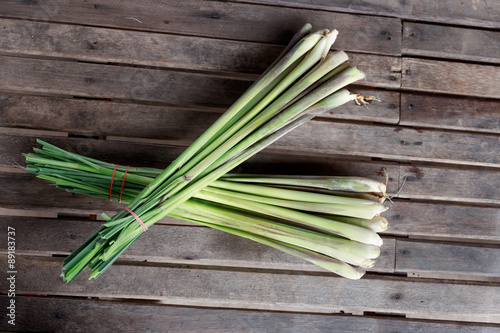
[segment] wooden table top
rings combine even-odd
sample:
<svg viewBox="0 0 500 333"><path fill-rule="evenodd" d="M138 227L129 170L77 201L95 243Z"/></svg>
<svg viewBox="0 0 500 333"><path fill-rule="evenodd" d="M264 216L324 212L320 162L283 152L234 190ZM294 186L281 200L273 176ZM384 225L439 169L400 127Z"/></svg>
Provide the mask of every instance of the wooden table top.
<svg viewBox="0 0 500 333"><path fill-rule="evenodd" d="M500 3L493 0L465 2L457 0L433 1L308 1L298 0L160 1L3 0L0 9L0 221L2 276L7 276L7 228L16 229L16 326L9 325L4 314L0 322L0 330L69 332L88 331L209 332L500 332ZM38 138L81 154L124 165L165 167L216 119L266 69L295 32L308 21L317 29L334 28L340 32L333 49L345 49L352 63L366 73L366 79L349 88L353 91L379 97L366 108L351 104L333 110L300 127L235 170L241 172L364 176L385 182L385 171L389 174L388 193L395 196L384 216L390 221L379 260L362 279L354 282L262 245L221 232L171 218L165 218L147 232L100 279L88 281L84 275L68 285L60 279L61 260L99 228L103 211L111 215L123 207L117 203L68 193L25 173L22 153L31 152ZM9 280L1 278L0 301L2 312L9 305Z"/></svg>

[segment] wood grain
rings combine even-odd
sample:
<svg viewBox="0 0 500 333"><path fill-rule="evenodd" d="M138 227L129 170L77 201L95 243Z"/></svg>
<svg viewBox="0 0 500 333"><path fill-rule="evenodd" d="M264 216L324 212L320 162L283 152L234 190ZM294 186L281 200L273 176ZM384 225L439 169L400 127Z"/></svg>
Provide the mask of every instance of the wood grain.
<svg viewBox="0 0 500 333"><path fill-rule="evenodd" d="M213 229L197 226L156 225L152 231L142 235L139 241L135 242L120 258L124 260L141 261L160 263L225 267L238 267L292 271L315 272L328 272L323 269L304 260L252 241ZM68 255L99 229L101 223L89 221L66 220L12 217L3 217L0 226L6 230L8 226L13 227L19 232L16 238L16 254L32 254L49 256L53 254ZM370 271L390 273L394 272L395 262L395 239L387 238L381 248L381 256L376 260L376 264ZM0 248L0 252L7 253L6 243Z"/></svg>
<svg viewBox="0 0 500 333"><path fill-rule="evenodd" d="M457 169L438 167L402 166L400 171L401 185L406 177L406 181L400 192L399 197L403 198L418 199L428 199L446 201L471 202L500 205L500 190L496 184L496 180L500 180L500 174L497 170L493 171L489 170Z"/></svg>
<svg viewBox="0 0 500 333"><path fill-rule="evenodd" d="M103 135L174 140L194 140L212 123L220 116L224 109L218 108L189 107L177 106L157 106L96 100L12 95L0 95L0 125L5 126L68 132L72 134L95 136ZM354 88L353 91L366 95L373 95L379 98L383 102L372 102L368 108L358 106L354 103L349 103L321 115L321 118L361 121L369 121L396 124L399 120L399 93L387 91Z"/></svg>
<svg viewBox="0 0 500 333"><path fill-rule="evenodd" d="M479 246L456 244L444 244L424 242L418 242L403 240L396 240L396 271L403 272L428 272L451 275L462 275L500 278L500 248L491 246Z"/></svg>
<svg viewBox="0 0 500 333"><path fill-rule="evenodd" d="M191 73L168 70L127 67L108 65L36 59L24 59L16 57L0 56L0 69L2 73L2 79L0 83L0 90L11 92L31 94L46 94L95 98L118 99L157 102L171 104L181 104L226 107L233 103L252 83L252 79L228 77L196 73ZM387 72L390 66L380 66L379 76L373 76L374 72L370 71L372 75L366 80L359 81L358 85L367 85L379 87L399 85L399 80L391 81ZM382 57L379 62L393 63L393 57ZM378 57L368 55L363 57Z"/></svg>
<svg viewBox="0 0 500 333"><path fill-rule="evenodd" d="M18 269L16 287L19 294L23 293L101 297L137 298L163 301L168 304L213 307L328 313L343 311L347 313L360 312L375 312L424 316L428 319L445 316L456 317L461 321L479 321L487 323L500 323L500 295L497 291L497 285L446 283L433 280L423 282L405 278L367 278L355 281L335 277L331 275L311 276L271 273L183 268L157 267L150 265L124 265L116 264L98 279L89 281L83 275L72 283L63 285L59 273L61 266L60 259L52 258L26 258L19 256L16 264ZM4 291L8 281L0 281L0 286ZM5 270L6 259L2 258L2 269Z"/></svg>
<svg viewBox="0 0 500 333"><path fill-rule="evenodd" d="M466 205L459 205L415 202L407 201L396 201L384 215L390 222L386 234L402 236L410 236L413 238L427 238L440 239L463 240L470 242L486 242L498 244L500 240L500 209L496 207L481 207Z"/></svg>
<svg viewBox="0 0 500 333"><path fill-rule="evenodd" d="M3 37L0 41L0 52L7 55L52 57L74 59L91 62L116 63L183 69L231 72L239 72L260 74L265 71L268 67L281 52L284 47L280 46L248 42L240 42L220 39L173 35L125 30L100 28L76 25L56 24L18 20L0 19L0 25Z"/></svg>
<svg viewBox="0 0 500 333"><path fill-rule="evenodd" d="M268 332L283 332L300 333L305 331L317 333L321 332L340 331L348 333L369 332L399 332L404 333L423 332L462 333L494 333L500 330L497 326L470 324L451 322L440 322L409 320L394 318L349 316L259 311L168 306L159 304L150 304L138 302L121 302L104 300L22 296L18 298L16 305L19 315L17 326L7 328L15 332L20 331L83 332L90 326L97 331L127 331L144 332L148 331L199 332L247 332L251 333ZM9 299L5 296L0 296L0 304L4 305ZM4 320L0 325L0 329L7 329Z"/></svg>
<svg viewBox="0 0 500 333"><path fill-rule="evenodd" d="M483 27L497 28L500 27L500 7L497 1L491 0L466 2L453 0L439 1L426 0L417 2L396 0L343 1L313 0L232 0L232 2L240 2L261 4L276 5L298 8L319 9L323 10L348 12L404 18L414 20Z"/></svg>
<svg viewBox="0 0 500 333"><path fill-rule="evenodd" d="M0 69L3 75L0 84L0 90L11 92L19 92L31 94L45 94L99 98L123 99L145 101L159 102L171 104L191 104L221 107L232 104L250 85L251 81L240 79L225 78L218 76L163 70L115 66L109 65L34 59L0 56Z"/></svg>
<svg viewBox="0 0 500 333"><path fill-rule="evenodd" d="M403 57L402 88L419 91L423 91L437 93L446 93L470 96L500 98L500 68L496 66L486 65L482 65L444 61L427 60Z"/></svg>
<svg viewBox="0 0 500 333"><path fill-rule="evenodd" d="M446 26L442 25L415 23L416 22L404 22L403 27L403 47L402 51L404 55L429 57L493 63L499 63L500 59L498 52L500 45L500 32L498 31Z"/></svg>
<svg viewBox="0 0 500 333"><path fill-rule="evenodd" d="M288 8L279 8L266 6L212 1L186 1L180 2L172 0L152 3L140 3L130 0L121 1L105 0L98 3L87 3L74 0L66 1L63 5L57 0L50 0L42 3L36 2L22 3L12 0L8 0L3 3L0 13L0 17L18 18L96 26L180 34L268 43L287 44L292 35L308 22L317 30L326 28L339 30L340 34L335 47L343 49L349 46L349 50L394 55L399 55L401 48L401 20L385 17L375 17Z"/></svg>
<svg viewBox="0 0 500 333"><path fill-rule="evenodd" d="M498 100L486 99L481 99L469 97L453 97L428 95L413 93L403 93L401 96L401 120L399 124L405 126L428 127L444 129L484 132L500 134L500 112L498 112L499 104Z"/></svg>
<svg viewBox="0 0 500 333"><path fill-rule="evenodd" d="M460 133L436 130L418 129L396 126L383 126L326 122L310 122L303 125L298 129L287 134L286 138L277 141L272 147L304 154L320 154L324 155L335 154L350 156L371 157L406 162L421 161L467 165L487 166L497 168L500 164L500 156L497 151L500 146L500 136L469 133Z"/></svg>

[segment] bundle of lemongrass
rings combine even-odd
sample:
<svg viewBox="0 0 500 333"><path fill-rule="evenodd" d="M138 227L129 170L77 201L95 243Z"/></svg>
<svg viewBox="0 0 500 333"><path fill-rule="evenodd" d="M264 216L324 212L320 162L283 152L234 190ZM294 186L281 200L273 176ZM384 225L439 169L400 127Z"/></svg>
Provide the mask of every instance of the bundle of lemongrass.
<svg viewBox="0 0 500 333"><path fill-rule="evenodd" d="M137 194L131 192L128 206L105 223L102 228L67 258L63 271L64 280L71 281L88 266L92 271L91 278L98 277L149 227L167 215L182 218L247 237L303 257L345 276L358 279L362 274L348 264L368 267L379 254L380 239L376 233L347 221L351 218L371 219L383 210L383 206L370 200L353 203L332 203L302 200L302 193L294 193L291 198L283 199L282 193L270 203L269 195L259 202L254 187L242 191L246 179L236 177L240 181L217 180L238 165L304 122L325 111L357 98L342 87L365 77L359 70L343 63L349 58L343 51L328 53L338 31L323 30L310 34L310 25L306 25L278 59L219 119L173 162L152 180L141 170L134 179L148 178L148 183L139 183L146 187ZM80 157L76 170L87 166L89 172L123 179L126 171L105 168L97 161ZM300 228L282 221L286 208L282 207L287 199L293 207L301 207L284 219L303 224L308 228ZM373 211L371 217L346 214L347 210L357 211L381 206L378 210ZM315 206L314 211L328 215L296 218L308 206ZM328 218L332 211L325 207L338 205L334 213L346 217L343 222ZM267 212L268 206L275 207L272 213ZM383 192L377 183L375 192ZM131 182L133 177L127 176L127 182ZM264 214L273 218L263 218Z"/></svg>
<svg viewBox="0 0 500 333"><path fill-rule="evenodd" d="M363 271L352 267L346 263L370 268L380 253L379 246L383 243L377 233L386 230L387 220L377 215L386 209L382 204L385 198L385 185L369 179L357 177L323 177L248 175L227 174L214 181L172 212L169 216L197 223L244 237L275 248L309 261L347 278L358 279L363 275ZM65 151L38 139L43 148L25 155L27 163L26 170L40 178L54 183L60 188L71 192L114 200L127 204L163 170L115 165ZM89 167L88 162L98 165L99 169ZM116 177L116 172L123 172L123 178ZM343 254L342 251L356 255L360 258Z"/></svg>

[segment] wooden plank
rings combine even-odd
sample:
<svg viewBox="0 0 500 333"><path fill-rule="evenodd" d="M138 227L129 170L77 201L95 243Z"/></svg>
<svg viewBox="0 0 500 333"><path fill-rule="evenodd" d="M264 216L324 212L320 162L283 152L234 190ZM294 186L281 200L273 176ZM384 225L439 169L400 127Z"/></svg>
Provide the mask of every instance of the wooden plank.
<svg viewBox="0 0 500 333"><path fill-rule="evenodd" d="M437 167L402 166L400 172L401 184L406 177L406 181L400 192L399 197L402 198L467 202L473 202L485 204L493 204L498 205L500 202L500 190L495 180L500 180L500 173L495 170L453 169L449 168ZM472 183L477 184L474 186L468 186Z"/></svg>
<svg viewBox="0 0 500 333"><path fill-rule="evenodd" d="M167 304L227 308L254 309L317 313L329 313L343 311L347 313L374 312L424 316L428 319L445 316L454 317L460 321L479 321L487 323L500 323L500 295L497 291L498 286L475 283L450 283L446 284L441 281L417 281L406 278L365 278L355 281L334 277L330 274L305 276L274 273L263 273L233 270L229 271L185 268L159 267L150 264L134 265L122 265L115 263L112 268L96 280L88 281L85 274L72 283L63 285L59 273L62 265L59 258L26 258L18 255L16 262L17 273L16 292L21 295L26 293L94 297L121 297L160 300ZM0 282L0 288L6 289L8 281L4 280ZM6 270L6 259L1 257L2 270Z"/></svg>
<svg viewBox="0 0 500 333"><path fill-rule="evenodd" d="M316 0L312 1L308 0L230 0L233 2L239 2L285 6L289 7L315 9L386 16L402 18L406 18L414 20L473 26L496 28L500 28L500 7L497 1L493 0L476 1L468 2L452 0L440 1L425 0L416 2L396 0L343 1Z"/></svg>
<svg viewBox="0 0 500 333"><path fill-rule="evenodd" d="M11 92L15 91L31 94L50 94L99 98L126 99L159 102L174 104L194 104L224 107L231 104L250 86L251 82L247 80L226 78L202 74L139 68L114 66L108 65L19 58L0 56L0 69L3 73L0 86L0 90Z"/></svg>
<svg viewBox="0 0 500 333"><path fill-rule="evenodd" d="M144 331L146 327L151 331L196 332L289 332L294 333L305 332L324 332L339 331L353 333L365 331L374 332L399 332L403 333L418 332L465 333L492 333L500 331L499 326L444 322L418 321L393 318L358 316L348 316L259 311L168 306L157 304L146 304L139 302L121 302L101 300L43 297L25 297L16 298L16 309L19 315L16 321L17 326L7 327L4 320L0 325L0 329L7 329L14 331L80 332L87 326L97 331ZM0 304L7 306L8 296L0 296Z"/></svg>
<svg viewBox="0 0 500 333"><path fill-rule="evenodd" d="M418 59L403 57L402 88L419 91L423 91L437 93L446 93L470 96L500 98L500 68L497 66L441 61Z"/></svg>
<svg viewBox="0 0 500 333"><path fill-rule="evenodd" d="M287 134L286 138L278 141L271 147L286 150L301 154L318 154L325 155L334 154L363 157L372 157L406 162L419 161L494 167L499 167L500 157L498 150L500 143L500 136L419 129L395 126L383 126L326 122L310 122L303 125L298 129Z"/></svg>
<svg viewBox="0 0 500 333"><path fill-rule="evenodd" d="M500 278L500 248L496 247L458 244L450 244L423 242L418 242L398 239L396 242L396 271L401 272L427 273L451 275L460 275L484 277L493 277Z"/></svg>
<svg viewBox="0 0 500 333"><path fill-rule="evenodd" d="M401 118L400 125L408 126L425 127L494 133L499 135L500 131L500 114L498 110L500 103L496 100L482 99L467 97L453 97L403 93L401 96Z"/></svg>
<svg viewBox="0 0 500 333"><path fill-rule="evenodd" d="M88 136L111 135L118 136L135 137L170 140L193 140L203 133L210 123L215 122L224 109L214 108L171 106L158 106L83 99L9 95L0 95L0 125L41 130L64 131L73 134Z"/></svg>
<svg viewBox="0 0 500 333"><path fill-rule="evenodd" d="M10 92L34 94L52 94L68 96L121 99L156 102L172 104L185 104L224 107L233 103L252 83L251 79L218 76L205 74L181 72L170 70L151 69L84 63L0 56L0 68L3 72L0 90ZM371 76L366 80L359 81L358 84L366 86L383 87L399 86L399 78L392 82L386 72L390 66L379 66L380 70L378 77ZM382 57L379 62L393 63L394 57ZM366 59L378 56L366 55Z"/></svg>
<svg viewBox="0 0 500 333"><path fill-rule="evenodd" d="M7 55L53 57L74 59L93 62L132 64L137 65L198 70L251 73L259 74L264 72L267 68L282 51L282 46L270 45L248 42L241 42L208 38L173 35L72 25L37 22L20 20L0 19L3 37L0 43L0 52Z"/></svg>
<svg viewBox="0 0 500 333"><path fill-rule="evenodd" d="M25 55L75 59L92 62L131 64L169 68L262 74L267 68L282 51L283 47L258 43L232 41L207 38L145 33L145 32L129 31L70 25L52 24L37 22L0 19L0 27L3 26L5 36L0 43L0 53L8 55L27 56ZM399 58L393 57L386 58L355 53L350 53L352 63L363 69L369 78L378 76L383 66L387 66L386 70L388 77L392 70L398 78L401 68Z"/></svg>
<svg viewBox="0 0 500 333"><path fill-rule="evenodd" d="M325 272L327 271L304 260L249 240L216 230L204 227L161 225L157 225L152 232L144 233L139 241L135 242L121 257L124 260L143 261L161 263L229 267L236 267L313 272ZM101 223L86 221L9 217L4 217L0 222L5 231L9 226L15 228L17 232L16 243L16 254L22 254L51 255L56 254L68 255L99 229ZM395 260L395 239L387 238L381 248L381 256L376 260L376 264L370 271L390 273L394 272ZM6 244L0 247L0 252L7 253Z"/></svg>
<svg viewBox="0 0 500 333"><path fill-rule="evenodd" d="M0 95L0 125L68 132L74 134L95 136L100 135L107 135L176 140L192 140L202 134L204 130L220 116L224 109L214 108L171 106L156 106L95 100L11 95ZM374 95L383 101L370 103L369 108L359 107L354 103L348 103L343 106L322 114L320 118L368 121L396 124L399 120L399 93L380 90L356 89L352 90L365 95Z"/></svg>
<svg viewBox="0 0 500 333"><path fill-rule="evenodd" d="M499 208L458 205L412 202L397 200L384 215L389 220L389 225L386 234L402 236L411 236L415 238L424 238L463 240L477 242L486 242L499 244L500 238L500 210Z"/></svg>
<svg viewBox="0 0 500 333"><path fill-rule="evenodd" d="M218 1L179 1L169 0L153 4L144 4L129 0L125 0L118 3L112 0L104 0L98 4L81 2L74 0L65 1L64 6L57 0L51 0L43 2L20 3L13 0L4 1L0 13L0 17L21 18L95 26L131 29L136 30L161 32L268 43L287 44L292 35L302 27L306 22L310 22L317 29L331 28L339 30L340 34L335 47L342 49L347 48L352 51L399 55L401 48L401 23L398 19L364 16L340 13L333 13L311 10L304 10L235 3L230 4Z"/></svg>
<svg viewBox="0 0 500 333"><path fill-rule="evenodd" d="M403 54L405 55L464 60L469 61L476 61L494 63L500 63L500 58L497 51L500 49L500 32L491 30L475 29L460 27L454 27L442 25L416 23L414 22L404 22L403 27Z"/></svg>

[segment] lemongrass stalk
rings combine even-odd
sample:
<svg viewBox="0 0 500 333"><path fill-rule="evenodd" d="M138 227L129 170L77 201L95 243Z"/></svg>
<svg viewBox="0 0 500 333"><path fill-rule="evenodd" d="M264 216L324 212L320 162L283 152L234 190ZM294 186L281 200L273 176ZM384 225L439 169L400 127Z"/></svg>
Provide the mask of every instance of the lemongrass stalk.
<svg viewBox="0 0 500 333"><path fill-rule="evenodd" d="M320 214L316 215L324 218L346 223L352 224L372 231L377 233L386 231L388 226L388 220L381 216L376 216L371 219L364 219L344 216L336 215Z"/></svg>
<svg viewBox="0 0 500 333"><path fill-rule="evenodd" d="M243 215L238 213L222 209L212 205L196 201L189 201L179 207L178 213L188 217L193 217L209 223L218 224L287 243L321 253L356 266L366 266L374 261L370 259L378 258L380 250L377 246L365 244L330 236L316 232L290 226L276 222L270 222L257 217Z"/></svg>
<svg viewBox="0 0 500 333"><path fill-rule="evenodd" d="M265 175L265 177L260 177L260 175L243 175L231 174L223 177L224 180L234 182L255 183L279 185L286 185L306 187L326 189L329 190L344 191L359 192L386 194L386 185L377 181L361 177L341 176L332 176L326 177L316 176L281 176Z"/></svg>
<svg viewBox="0 0 500 333"><path fill-rule="evenodd" d="M267 187L259 185L240 183L236 183L220 180L216 180L209 185L209 186L223 189L250 194L258 195L266 197L278 198L288 200L307 202L322 203L352 204L359 205L370 205L375 203L373 201L356 198L328 195L297 190L293 190L280 188Z"/></svg>
<svg viewBox="0 0 500 333"><path fill-rule="evenodd" d="M241 151L266 135L279 128L278 126L284 124L277 121L267 122L285 106L290 99L297 95L338 65L347 60L347 54L340 52L332 56L328 57L313 69L305 76L284 93L260 114L236 133L228 140L222 144L206 158L191 169L182 177L188 181L195 178L209 167L220 164L214 162L229 151ZM300 103L296 106L292 106L280 113L279 119L288 120L296 114L305 110L310 106L343 87L349 83L342 85L335 85L335 89L325 89L314 91L310 94L305 102ZM259 135L255 135L256 131L261 126L267 129L264 133L259 129ZM253 141L243 140L249 136L252 137Z"/></svg>
<svg viewBox="0 0 500 333"><path fill-rule="evenodd" d="M146 211L143 221L149 227L161 219L166 216L178 206L186 201L197 192L241 163L277 140L293 129L310 120L310 117L304 116L282 127L245 150L240 154L223 165L198 180L182 192L174 195L167 200L160 204L160 206L152 212L147 212L148 207L141 209L135 212L142 218L142 214ZM105 252L102 256L102 261L111 262L111 253L122 247L123 243L129 243L136 239L143 232L142 228L138 227L132 217L124 218L123 223L119 224L119 228L126 225L125 229L121 230L119 238L114 241L107 249L108 256ZM338 93L337 105L341 105L342 98L350 98L350 94L342 91ZM108 231L115 234L118 230ZM156 204L153 201L151 205Z"/></svg>
<svg viewBox="0 0 500 333"><path fill-rule="evenodd" d="M306 23L301 29L294 34L287 45L284 49L263 74L264 75L274 67L301 39L310 34L312 30L312 26L310 23Z"/></svg>
<svg viewBox="0 0 500 333"><path fill-rule="evenodd" d="M243 209L250 211L254 211L276 217L299 223L303 225L330 232L349 239L363 243L377 246L381 246L383 242L379 235L372 231L352 224L344 223L301 212L299 211L300 207L296 210L284 208L274 205L240 198L230 191L215 189L208 187L193 196L197 198Z"/></svg>
<svg viewBox="0 0 500 333"><path fill-rule="evenodd" d="M305 260L345 278L356 280L361 278L364 274L364 272L350 265L338 260L316 252L305 249L301 247L286 243L280 242L275 240L228 227L193 219L189 219L181 215L172 215L172 217L186 220L225 232L249 239L267 246L271 247L288 254Z"/></svg>
<svg viewBox="0 0 500 333"><path fill-rule="evenodd" d="M37 156L33 154L27 154L26 158L26 162L29 163L47 166L48 165L62 167L71 168L84 171L93 173L97 173L108 176L113 176L113 168L109 168L101 167L95 168L89 165L91 162L79 156L74 158L80 161L85 161L84 164L73 162L68 162L58 161L42 157ZM148 186L151 182L151 178L134 174L132 171L129 176L127 173L127 180L132 183ZM124 177L124 172L120 171L115 171L115 178L120 180Z"/></svg>
<svg viewBox="0 0 500 333"><path fill-rule="evenodd" d="M198 153L200 149L234 117L238 115L242 109L246 106L264 89L273 83L274 80L284 71L315 46L322 36L318 34L312 34L305 37L300 41L270 70L263 75L207 130L194 142L173 162L155 180L142 194L138 196L137 200L148 196L153 191L177 170Z"/></svg>
<svg viewBox="0 0 500 333"><path fill-rule="evenodd" d="M130 206L143 220L146 225L150 226L186 201L197 191L222 175L240 163L304 122L309 120L312 116L304 113L308 108L343 86L351 82L348 77L354 77L348 69L335 78L335 84L329 81L299 101L288 109L283 111L280 115L264 125L265 131L260 133L256 136L250 135L254 141L247 142L241 149L231 151L236 154L231 156L230 160L226 160L222 163L207 163L202 167L198 165L200 173L205 171L210 167L215 167L209 174L204 174L193 184L185 188L182 183L176 184L167 192L174 195L162 203L163 197L149 197L145 195L154 190L170 176L173 170L172 164L153 182L150 188L140 193ZM94 270L93 277L102 274L116 259L143 231L131 216L122 218L126 214L123 210L112 218L116 220L123 220L118 225L100 232L99 239L108 239L105 249L98 254L98 258L91 258L88 262L90 268ZM307 74L304 78L313 79L310 75L314 70ZM211 139L201 142L201 148ZM189 181L190 177L185 177L181 182ZM67 270L72 268L67 266Z"/></svg>
<svg viewBox="0 0 500 333"><path fill-rule="evenodd" d="M233 158L262 138L287 125L305 115L305 117L302 121L307 121L311 119L321 111L329 110L353 99L353 96L346 90L343 87L364 77L364 74L354 67L350 67L303 98L285 110L241 141L223 155L209 167L205 169L203 174L209 173L218 165L220 165ZM309 75L301 80L307 81L317 79L314 75ZM325 62L326 62L333 57L326 57ZM332 63L337 63L333 59ZM322 73L317 73L319 77ZM190 173L189 177L193 177Z"/></svg>
<svg viewBox="0 0 500 333"><path fill-rule="evenodd" d="M210 145L206 147L181 168L173 177L174 178L183 176L187 172L196 173L191 169L195 167L202 169L210 160L201 161L216 150L221 151L224 143L230 138L239 130L255 118L255 116L271 104L272 105L263 112L265 116L261 115L259 119L261 119L261 123L283 108L287 100L285 96L277 100L275 99L280 95L305 73L324 58L325 50L329 50L335 39L331 35L337 36L332 32L321 38L315 46L299 64L271 91L254 107L231 127L226 129L218 138L212 141ZM244 132L238 136L233 137L230 142L237 142L242 137L259 125L258 123L254 123L254 127L246 127L248 132ZM292 88L288 94L292 93L297 94L301 92L296 88ZM226 145L230 146L235 144L227 143ZM190 179L195 176L185 176ZM347 54L344 59L347 60Z"/></svg>
<svg viewBox="0 0 500 333"><path fill-rule="evenodd" d="M328 203L329 204L322 203L306 202L266 197L237 192L230 192L217 188L209 187L205 190L217 193L226 194L230 193L231 197L237 198L249 201L272 204L271 205L275 206L289 208L311 212L338 215L366 219L370 219L378 215L387 210L387 207L374 202L370 205L342 204Z"/></svg>

